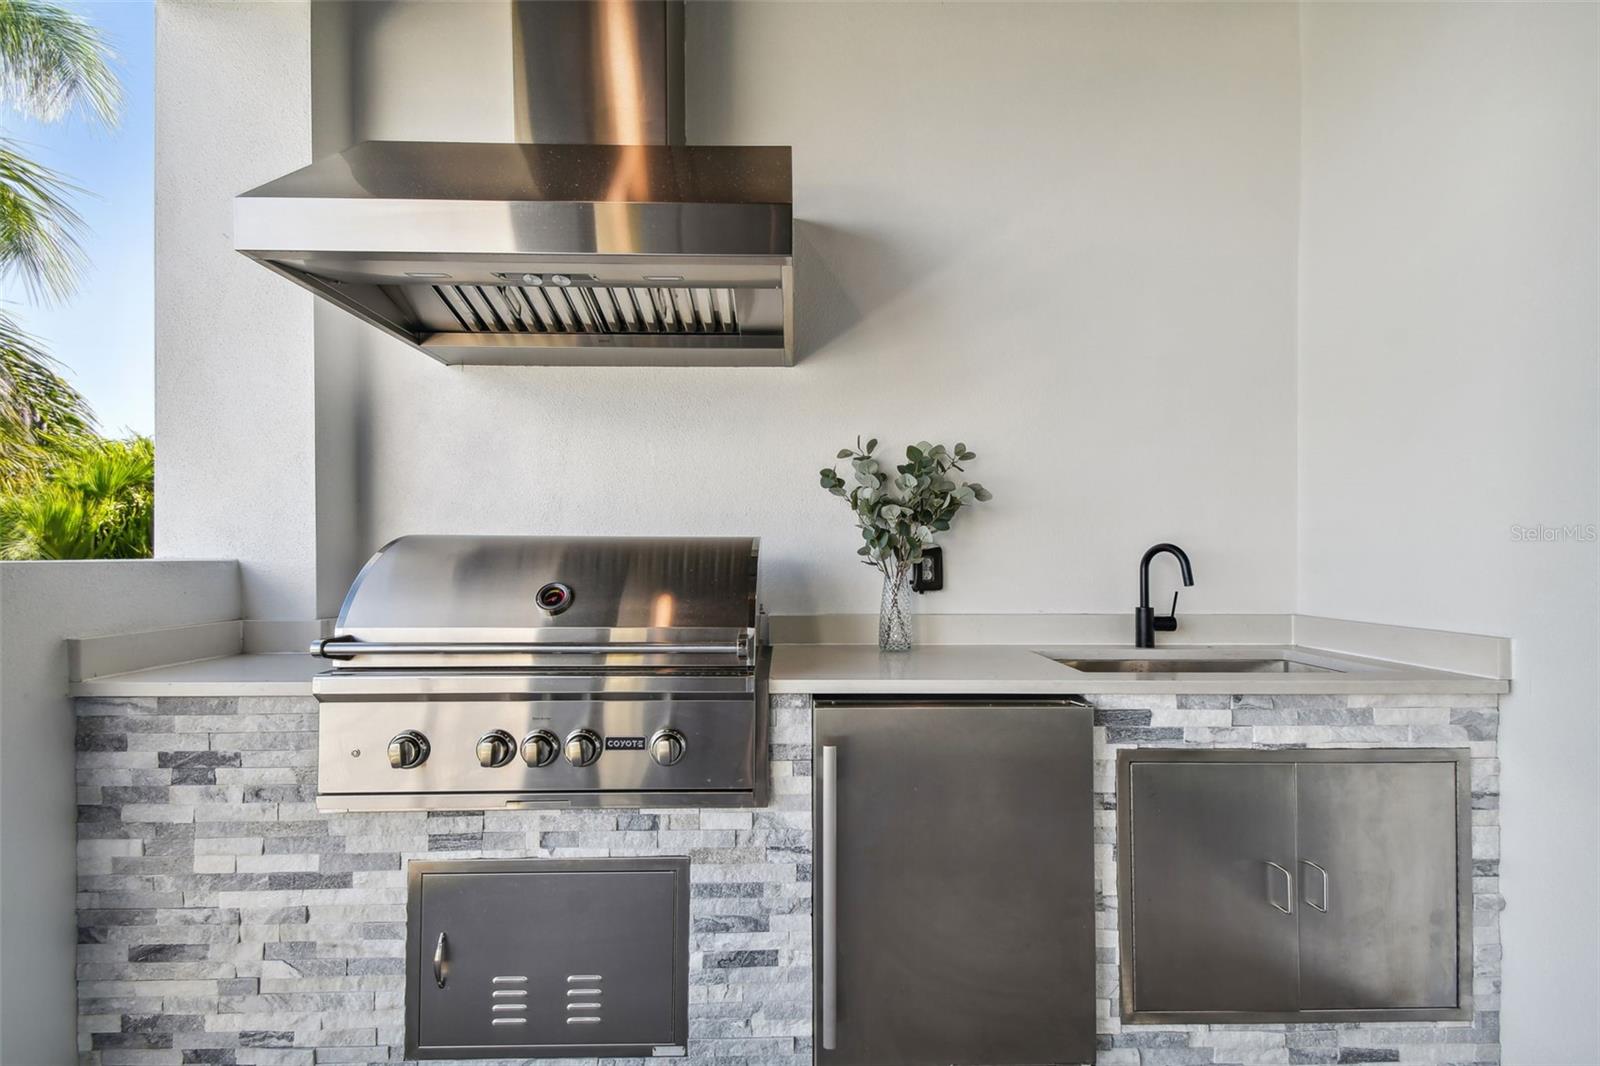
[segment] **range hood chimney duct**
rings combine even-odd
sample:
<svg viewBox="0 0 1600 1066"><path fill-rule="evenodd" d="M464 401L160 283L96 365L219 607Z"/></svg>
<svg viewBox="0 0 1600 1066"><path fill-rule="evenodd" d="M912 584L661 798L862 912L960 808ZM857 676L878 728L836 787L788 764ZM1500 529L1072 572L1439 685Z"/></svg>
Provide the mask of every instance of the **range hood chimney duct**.
<svg viewBox="0 0 1600 1066"><path fill-rule="evenodd" d="M682 0L516 0L512 4L513 57L516 140L546 144L685 145L684 9Z"/></svg>
<svg viewBox="0 0 1600 1066"><path fill-rule="evenodd" d="M235 249L442 363L489 365L789 365L794 359L791 175L789 147L689 147L684 138L684 6L682 0L519 0L511 5L516 143L365 141L235 198Z"/></svg>

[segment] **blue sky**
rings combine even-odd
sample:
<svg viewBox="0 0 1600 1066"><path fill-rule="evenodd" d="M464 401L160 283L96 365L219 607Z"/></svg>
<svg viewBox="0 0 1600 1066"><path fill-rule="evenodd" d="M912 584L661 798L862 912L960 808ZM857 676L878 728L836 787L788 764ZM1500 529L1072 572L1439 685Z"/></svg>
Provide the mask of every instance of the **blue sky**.
<svg viewBox="0 0 1600 1066"><path fill-rule="evenodd" d="M40 339L65 368L65 375L89 398L104 433L118 435L129 430L150 434L153 429L153 148L154 9L151 0L67 4L102 30L114 51L126 98L119 128L108 131L78 115L49 126L29 121L8 110L0 114L0 133L20 143L32 158L58 171L84 190L75 205L87 223L84 245L88 265L76 295L53 306L34 305L16 281L5 279L0 296L26 329Z"/></svg>

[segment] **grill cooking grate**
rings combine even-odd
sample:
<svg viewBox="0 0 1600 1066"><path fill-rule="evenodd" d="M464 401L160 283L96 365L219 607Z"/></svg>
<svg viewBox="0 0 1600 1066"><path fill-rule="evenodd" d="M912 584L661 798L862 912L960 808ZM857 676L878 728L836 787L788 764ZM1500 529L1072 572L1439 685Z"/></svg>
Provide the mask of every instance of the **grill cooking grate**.
<svg viewBox="0 0 1600 1066"><path fill-rule="evenodd" d="M680 286L594 286L460 285L432 285L433 290L466 332L497 334L707 334L737 335L741 332L733 289Z"/></svg>

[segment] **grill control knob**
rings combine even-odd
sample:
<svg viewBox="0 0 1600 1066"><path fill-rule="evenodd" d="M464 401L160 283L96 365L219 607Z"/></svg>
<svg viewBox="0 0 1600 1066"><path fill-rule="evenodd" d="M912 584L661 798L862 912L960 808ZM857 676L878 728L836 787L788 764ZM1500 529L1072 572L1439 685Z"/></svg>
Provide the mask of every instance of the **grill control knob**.
<svg viewBox="0 0 1600 1066"><path fill-rule="evenodd" d="M538 730L527 735L521 742L521 757L529 767L544 767L554 762L560 752L560 743L555 735L545 730Z"/></svg>
<svg viewBox="0 0 1600 1066"><path fill-rule="evenodd" d="M565 754L569 762L575 766L584 767L591 765L597 761L601 753L601 741L597 734L587 729L580 729L570 734L565 741Z"/></svg>
<svg viewBox="0 0 1600 1066"><path fill-rule="evenodd" d="M406 730L396 735L389 743L387 751L391 767L397 769L412 769L420 766L427 760L430 750L429 743L424 735L414 730Z"/></svg>
<svg viewBox="0 0 1600 1066"><path fill-rule="evenodd" d="M662 729L651 736L649 748L652 759L661 766L671 766L679 762L685 754L687 745L684 737L678 731L671 729Z"/></svg>
<svg viewBox="0 0 1600 1066"><path fill-rule="evenodd" d="M477 759L483 767L493 768L505 766L515 757L517 750L516 740L504 730L493 730L481 736L476 746Z"/></svg>

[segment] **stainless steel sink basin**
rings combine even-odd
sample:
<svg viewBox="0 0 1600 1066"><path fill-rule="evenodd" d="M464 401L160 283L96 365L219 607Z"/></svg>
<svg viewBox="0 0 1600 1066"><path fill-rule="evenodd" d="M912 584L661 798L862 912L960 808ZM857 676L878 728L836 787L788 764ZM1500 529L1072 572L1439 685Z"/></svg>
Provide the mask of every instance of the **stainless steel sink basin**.
<svg viewBox="0 0 1600 1066"><path fill-rule="evenodd" d="M1317 666L1282 658L1168 659L1080 659L1066 658L1054 660L1072 668L1088 672L1144 673L1157 674L1190 673L1292 673L1341 672L1332 668Z"/></svg>

